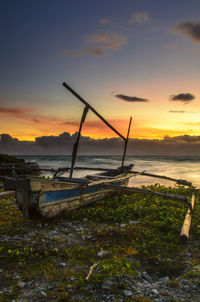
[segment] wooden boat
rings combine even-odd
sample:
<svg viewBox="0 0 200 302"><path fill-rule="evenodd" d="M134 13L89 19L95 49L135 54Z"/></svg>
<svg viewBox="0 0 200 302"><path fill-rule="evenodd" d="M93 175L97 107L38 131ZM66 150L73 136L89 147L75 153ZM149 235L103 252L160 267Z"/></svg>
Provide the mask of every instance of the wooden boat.
<svg viewBox="0 0 200 302"><path fill-rule="evenodd" d="M15 192L16 202L19 208L23 213L26 218L49 217L54 217L59 215L63 211L70 211L87 205L101 199L114 192L116 189L108 188L104 185L115 185L119 186L123 185L126 186L129 180L132 175L128 172L132 169L133 165L125 166L119 168L114 171L109 171L100 173L93 175L87 175L82 178L71 178L59 177L56 179L52 179L46 180L30 178L25 179L21 178L16 179L10 178L5 178L6 186L15 187Z"/></svg>
<svg viewBox="0 0 200 302"><path fill-rule="evenodd" d="M71 168L60 168L53 172L55 172L52 179L43 179L27 177L4 177L3 179L5 190L15 190L16 203L21 211L22 211L25 218L48 217L58 216L63 211L70 211L87 205L103 198L110 194L113 194L116 190L120 190L128 192L133 192L158 195L168 199L179 200L186 203L191 209L191 205L187 197L150 191L150 190L134 187L128 188L126 187L131 176L139 174L141 175L166 179L175 181L179 184L191 186L191 183L184 180L179 180L163 176L142 172L132 171L133 165L125 166L124 164L132 117L130 120L126 138L120 133L107 121L88 103L69 86L65 83L62 84L85 105L76 141L73 148L72 157ZM109 127L125 141L122 159L122 163L120 167L116 169L109 169L82 167L75 167L78 147L83 123L89 110L91 110L98 117ZM97 174L87 175L81 178L72 178L74 169L91 170L102 171ZM63 172L70 172L69 177L62 177Z"/></svg>

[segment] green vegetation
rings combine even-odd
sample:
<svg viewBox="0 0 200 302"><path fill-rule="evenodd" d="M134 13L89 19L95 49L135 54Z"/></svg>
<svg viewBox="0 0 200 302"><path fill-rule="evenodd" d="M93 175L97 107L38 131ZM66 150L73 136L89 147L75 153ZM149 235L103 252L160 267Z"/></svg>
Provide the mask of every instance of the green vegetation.
<svg viewBox="0 0 200 302"><path fill-rule="evenodd" d="M13 156L5 154L0 154L0 164L7 163L5 164L12 163L10 164L15 163L25 163L25 160L23 159L17 158Z"/></svg>
<svg viewBox="0 0 200 302"><path fill-rule="evenodd" d="M99 301L95 297L91 296L87 286L97 291L107 279L114 280L109 292L117 295L128 288L127 282L121 280L136 278L139 271L145 270L154 278L169 276L170 280L168 286L172 288L179 287L179 283L172 279L183 273L186 262L184 255L191 252L191 272L185 277L190 278L199 277L199 271L192 268L200 264L200 244L199 240L200 230L200 205L196 203L192 221L190 244L184 246L179 243L179 233L188 207L182 203L141 194L125 195L121 194L98 202L91 206L67 213L56 219L40 221L25 221L11 198L1 198L0 207L0 238L0 268L0 301L9 301L20 297L24 289L22 284L33 281L38 284L46 282L48 286L43 291L43 299L54 301L82 301L74 293L82 295L85 301ZM173 188L156 185L147 188L162 192L191 196L193 190L197 196L197 190L185 188L181 186ZM135 294L131 297L127 297L124 301L147 302L154 301L148 298ZM88 280L86 280L90 267L96 264Z"/></svg>

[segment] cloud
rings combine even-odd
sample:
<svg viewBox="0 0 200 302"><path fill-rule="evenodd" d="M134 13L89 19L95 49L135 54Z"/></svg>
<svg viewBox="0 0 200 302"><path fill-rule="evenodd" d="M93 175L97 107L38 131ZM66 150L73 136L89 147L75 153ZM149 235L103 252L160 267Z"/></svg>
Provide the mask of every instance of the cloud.
<svg viewBox="0 0 200 302"><path fill-rule="evenodd" d="M62 49L61 54L73 56L82 56L91 55L101 57L105 56L107 50L111 50L113 51L118 49L127 43L128 37L128 35L121 34L115 33L104 33L92 34L87 36L86 41L87 44L92 45L87 47L80 50L63 50Z"/></svg>
<svg viewBox="0 0 200 302"><path fill-rule="evenodd" d="M180 101L186 103L184 104L191 102L195 97L195 96L189 93L181 93L179 94L170 96L170 100L173 101Z"/></svg>
<svg viewBox="0 0 200 302"><path fill-rule="evenodd" d="M136 12L138 13L133 13L130 18L129 20L129 24L138 23L136 24L141 24L148 23L150 20L148 13L144 12Z"/></svg>
<svg viewBox="0 0 200 302"><path fill-rule="evenodd" d="M172 33L179 34L180 34L187 37L191 38L194 42L200 42L200 22L183 22L176 25L172 28Z"/></svg>
<svg viewBox="0 0 200 302"><path fill-rule="evenodd" d="M106 32L104 33L92 34L87 37L89 38L87 38L89 42L101 45L106 49L109 49L114 50L119 49L119 48L127 43L128 37L127 35L115 33L106 33Z"/></svg>
<svg viewBox="0 0 200 302"><path fill-rule="evenodd" d="M119 95L115 95L116 97L128 102L148 102L149 100L143 98L132 96L133 97L129 96L128 96L121 94L117 94Z"/></svg>
<svg viewBox="0 0 200 302"><path fill-rule="evenodd" d="M191 111L177 110L171 110L168 112L173 113L196 113L192 111Z"/></svg>
<svg viewBox="0 0 200 302"><path fill-rule="evenodd" d="M25 108L27 109L23 108L4 108L0 107L0 114L11 114L18 115L34 111L36 109L30 108Z"/></svg>
<svg viewBox="0 0 200 302"><path fill-rule="evenodd" d="M177 142L181 141L184 142L191 143L200 142L200 136L194 136L186 135L187 134L173 137L169 138L171 137L167 137L165 138L170 139Z"/></svg>
<svg viewBox="0 0 200 302"><path fill-rule="evenodd" d="M65 50L61 51L61 54L63 54L77 57L81 56L92 55L102 57L105 55L106 50L102 47L94 48L96 47L88 47L90 48L86 48L81 50L76 51L75 49L75 51L71 50Z"/></svg>
<svg viewBox="0 0 200 302"><path fill-rule="evenodd" d="M101 19L100 22L100 24L106 25L111 23L109 19Z"/></svg>
<svg viewBox="0 0 200 302"><path fill-rule="evenodd" d="M185 125L194 126L198 126L199 127L200 126L200 122L192 122L194 123L190 122L191 123L187 122L189 123L185 123Z"/></svg>

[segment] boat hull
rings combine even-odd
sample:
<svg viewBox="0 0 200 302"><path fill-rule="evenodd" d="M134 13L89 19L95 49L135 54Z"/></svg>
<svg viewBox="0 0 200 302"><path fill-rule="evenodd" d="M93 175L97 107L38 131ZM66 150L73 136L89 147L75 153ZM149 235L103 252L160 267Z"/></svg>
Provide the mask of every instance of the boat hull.
<svg viewBox="0 0 200 302"><path fill-rule="evenodd" d="M128 172L131 170L131 166L126 169L117 171L116 175L110 175L109 172L96 174L98 180L88 180L84 178L76 180L61 181L57 180L26 179L15 179L10 180L12 186L15 186L16 202L19 208L23 213L24 217L32 219L44 217L49 218L59 216L61 212L74 210L88 205L103 198L114 193L115 189L105 188L103 184L126 186L131 176Z"/></svg>

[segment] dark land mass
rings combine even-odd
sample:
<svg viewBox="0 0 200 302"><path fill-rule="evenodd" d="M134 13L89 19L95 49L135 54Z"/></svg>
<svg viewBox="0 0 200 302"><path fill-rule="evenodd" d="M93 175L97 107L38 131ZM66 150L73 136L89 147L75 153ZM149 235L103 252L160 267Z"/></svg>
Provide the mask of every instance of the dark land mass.
<svg viewBox="0 0 200 302"><path fill-rule="evenodd" d="M27 155L27 154L42 155L60 155L71 154L73 146L77 137L77 132L72 135L66 132L65 132L57 136L44 136L35 138L35 141L21 141L6 134L0 134L0 153L14 154L18 155L22 154ZM145 139L129 139L127 153L128 155L163 156L199 156L200 152L200 136L196 136L182 135L184 136L170 137L166 137L161 140L151 139L153 140ZM124 142L119 138L113 138L95 139L85 136L81 136L79 147L79 154L84 154L113 155L122 154L124 146Z"/></svg>

